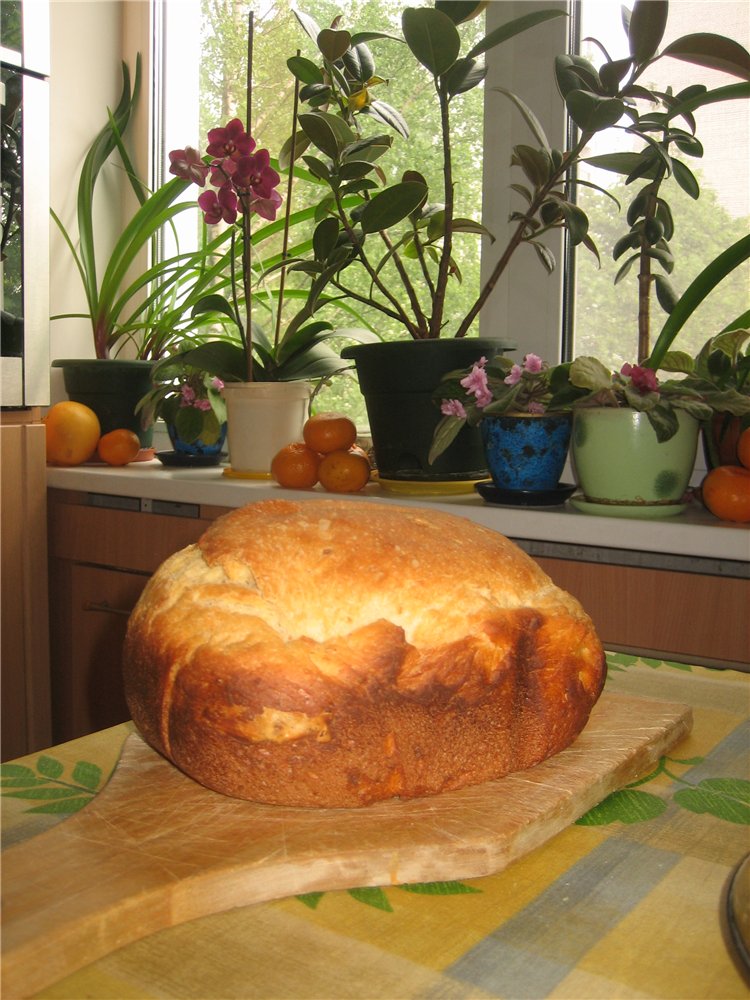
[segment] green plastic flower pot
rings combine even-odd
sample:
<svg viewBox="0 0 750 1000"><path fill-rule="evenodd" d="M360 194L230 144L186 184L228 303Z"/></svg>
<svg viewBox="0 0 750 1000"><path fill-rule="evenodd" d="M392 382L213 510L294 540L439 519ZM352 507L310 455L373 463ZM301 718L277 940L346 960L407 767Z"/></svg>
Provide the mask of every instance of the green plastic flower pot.
<svg viewBox="0 0 750 1000"><path fill-rule="evenodd" d="M575 412L571 445L571 456L577 480L586 500L593 504L640 507L647 506L675 506L683 501L694 466L698 441L699 423L684 411L676 411L679 425L677 433L668 441L659 442L645 412L624 408L580 408Z"/></svg>
<svg viewBox="0 0 750 1000"><path fill-rule="evenodd" d="M153 427L142 428L140 416L135 413L135 408L140 399L152 389L151 376L153 362L140 360L100 359L60 359L52 361L52 367L62 368L65 389L69 399L87 406L97 414L103 434L116 429L125 428L132 430L138 435L142 449L151 447L153 439Z"/></svg>

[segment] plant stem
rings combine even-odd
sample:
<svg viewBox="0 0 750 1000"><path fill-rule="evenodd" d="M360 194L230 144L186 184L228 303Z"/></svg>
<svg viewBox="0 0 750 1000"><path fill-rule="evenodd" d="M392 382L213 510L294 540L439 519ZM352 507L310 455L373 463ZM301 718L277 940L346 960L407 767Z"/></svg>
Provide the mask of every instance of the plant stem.
<svg viewBox="0 0 750 1000"><path fill-rule="evenodd" d="M454 197L454 189L452 173L452 163L449 124L449 102L447 94L442 90L440 79L436 76L435 85L439 100L443 154L444 202L445 221L443 243L438 269L437 280L433 300L433 311L431 316L428 336L435 339L440 337L445 303L445 298L452 254L452 232Z"/></svg>
<svg viewBox="0 0 750 1000"><path fill-rule="evenodd" d="M282 264L280 275L279 290L274 338L274 347L276 351L279 346L286 273L286 260L288 255L290 222L294 175L299 95L299 81L295 76L292 123L289 174L288 179L282 245ZM299 48L296 55L300 56Z"/></svg>
<svg viewBox="0 0 750 1000"><path fill-rule="evenodd" d="M248 205L243 205L242 231L243 235L242 260L243 282L243 288L245 299L245 328L243 340L245 350L247 382L253 382L251 311L252 307L251 270L251 214ZM252 135L252 80L253 58L254 24L254 15L251 9L248 14L247 64L246 71L246 131L248 135Z"/></svg>

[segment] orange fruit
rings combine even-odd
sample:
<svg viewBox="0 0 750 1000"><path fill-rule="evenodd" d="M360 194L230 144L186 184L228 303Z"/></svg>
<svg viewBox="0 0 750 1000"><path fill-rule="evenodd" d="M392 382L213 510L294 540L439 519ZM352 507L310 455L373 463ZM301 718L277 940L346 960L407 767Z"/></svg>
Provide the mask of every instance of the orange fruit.
<svg viewBox="0 0 750 1000"><path fill-rule="evenodd" d="M366 457L353 450L336 450L323 456L318 471L319 481L326 490L338 493L357 492L364 488L370 477L370 464Z"/></svg>
<svg viewBox="0 0 750 1000"><path fill-rule="evenodd" d="M305 489L313 487L318 482L318 470L321 459L317 453L302 442L288 444L278 451L271 463L271 475L278 484L284 487L291 488Z"/></svg>
<svg viewBox="0 0 750 1000"><path fill-rule="evenodd" d="M702 501L709 511L722 520L744 523L750 522L750 469L739 466L717 466L706 475L701 487Z"/></svg>
<svg viewBox="0 0 750 1000"><path fill-rule="evenodd" d="M106 433L100 438L97 449L98 457L106 463L113 466L123 466L135 460L140 451L140 441L137 434L133 431L125 428L119 428Z"/></svg>
<svg viewBox="0 0 750 1000"><path fill-rule="evenodd" d="M354 444L357 434L356 426L351 419L339 413L331 412L324 412L312 416L306 422L303 428L303 438L308 447L321 454L327 454L338 450L346 451Z"/></svg>
<svg viewBox="0 0 750 1000"><path fill-rule="evenodd" d="M67 400L54 404L48 411L44 419L46 438L46 458L48 463L56 465L71 466L80 464L91 458L95 451L100 437L100 423L93 410L81 403Z"/></svg>
<svg viewBox="0 0 750 1000"><path fill-rule="evenodd" d="M738 442L737 451L738 459L745 468L750 469L750 427L741 432Z"/></svg>

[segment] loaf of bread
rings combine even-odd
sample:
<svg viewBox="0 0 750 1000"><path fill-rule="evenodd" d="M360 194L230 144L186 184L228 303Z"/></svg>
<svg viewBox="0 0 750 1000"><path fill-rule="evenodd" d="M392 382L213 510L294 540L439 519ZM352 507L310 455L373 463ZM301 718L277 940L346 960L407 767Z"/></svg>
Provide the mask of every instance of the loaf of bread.
<svg viewBox="0 0 750 1000"><path fill-rule="evenodd" d="M262 803L320 807L357 807L388 798L425 796L481 782L532 766L569 745L584 727L604 681L605 657L591 621L574 597L559 589L530 557L501 534L458 516L375 501L312 499L297 502L285 499L253 503L219 518L196 543L168 558L150 580L129 621L124 660L125 693L135 723L146 741L192 778L221 793Z"/></svg>

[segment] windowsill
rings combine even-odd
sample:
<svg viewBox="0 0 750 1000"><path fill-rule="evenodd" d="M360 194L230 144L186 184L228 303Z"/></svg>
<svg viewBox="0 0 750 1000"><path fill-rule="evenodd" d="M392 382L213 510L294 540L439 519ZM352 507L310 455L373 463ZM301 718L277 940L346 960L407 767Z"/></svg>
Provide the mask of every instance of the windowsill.
<svg viewBox="0 0 750 1000"><path fill-rule="evenodd" d="M583 513L568 504L559 507L539 508L508 507L486 504L476 493L445 497L406 497L387 493L376 483L370 483L361 494L342 496L338 499L368 500L445 510L466 517L509 536L536 555L655 567L736 576L750 575L750 526L719 521L695 502L682 514L658 519L614 518ZM164 505L157 512L199 517L199 505L231 508L262 499L283 499L338 498L317 488L312 491L286 490L269 481L238 480L225 477L221 467L202 469L168 469L155 460L117 468L89 464L73 468L47 468L47 487L89 493L91 503L143 511L154 511L153 500Z"/></svg>

